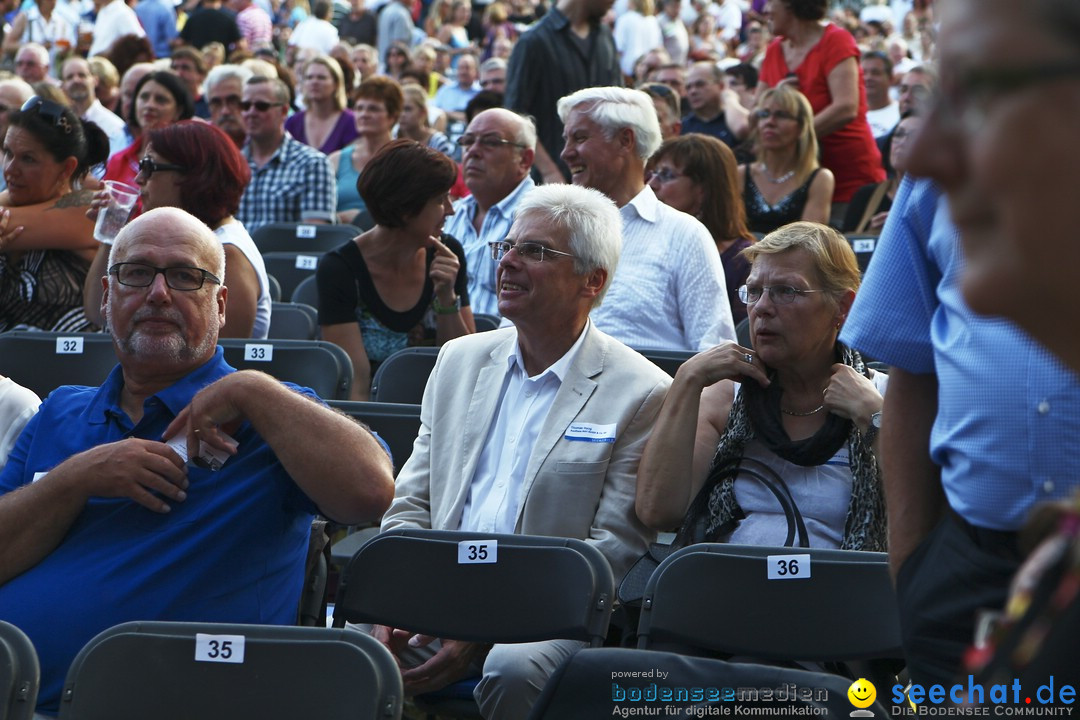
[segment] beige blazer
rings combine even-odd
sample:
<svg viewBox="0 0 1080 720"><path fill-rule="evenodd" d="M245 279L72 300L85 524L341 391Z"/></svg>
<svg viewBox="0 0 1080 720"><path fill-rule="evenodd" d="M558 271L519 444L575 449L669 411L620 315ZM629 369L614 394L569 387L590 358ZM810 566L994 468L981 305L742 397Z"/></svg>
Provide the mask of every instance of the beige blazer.
<svg viewBox="0 0 1080 720"><path fill-rule="evenodd" d="M617 581L635 560L656 535L639 523L634 510L637 468L644 446L672 379L643 356L590 325L587 335L556 396L533 449L522 486L516 533L577 538L594 543L610 562ZM382 530L409 526L457 531L480 453L496 413L506 367L506 358L517 338L515 327L461 337L444 345L425 389L421 413L421 428L410 457L397 477L395 498L383 519ZM616 424L614 443L572 441L564 437L571 423Z"/></svg>

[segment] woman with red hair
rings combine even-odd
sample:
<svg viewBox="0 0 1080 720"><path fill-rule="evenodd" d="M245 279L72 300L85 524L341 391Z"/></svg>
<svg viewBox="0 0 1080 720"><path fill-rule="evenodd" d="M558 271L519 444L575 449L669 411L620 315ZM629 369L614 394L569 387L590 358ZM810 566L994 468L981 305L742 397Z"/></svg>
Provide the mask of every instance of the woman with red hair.
<svg viewBox="0 0 1080 720"><path fill-rule="evenodd" d="M229 291L226 322L220 333L221 337L266 338L269 327L271 302L268 280L262 257L244 226L233 217L250 178L250 168L229 137L216 126L200 121L185 121L148 132L146 149L135 180L141 190L143 211L159 207L178 207L193 215L214 230L224 245L226 257L225 285ZM85 294L85 306L88 314L99 315L102 289L99 278L105 274L109 248L102 245L89 274Z"/></svg>

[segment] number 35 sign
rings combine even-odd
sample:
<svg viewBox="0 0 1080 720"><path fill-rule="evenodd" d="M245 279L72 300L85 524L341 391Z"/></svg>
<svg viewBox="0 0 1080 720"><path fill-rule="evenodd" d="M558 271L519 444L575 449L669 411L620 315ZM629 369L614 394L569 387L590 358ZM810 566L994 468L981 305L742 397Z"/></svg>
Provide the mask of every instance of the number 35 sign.
<svg viewBox="0 0 1080 720"><path fill-rule="evenodd" d="M497 563L497 540L468 540L459 542L458 547L458 564Z"/></svg>
<svg viewBox="0 0 1080 720"><path fill-rule="evenodd" d="M219 635L196 633L195 662L213 662L242 664L244 662L245 636L241 635Z"/></svg>

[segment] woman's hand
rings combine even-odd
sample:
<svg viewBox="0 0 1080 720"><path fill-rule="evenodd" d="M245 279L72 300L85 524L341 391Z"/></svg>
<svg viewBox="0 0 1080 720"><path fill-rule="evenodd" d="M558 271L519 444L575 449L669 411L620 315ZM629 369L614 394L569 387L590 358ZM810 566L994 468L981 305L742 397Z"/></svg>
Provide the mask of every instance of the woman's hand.
<svg viewBox="0 0 1080 720"><path fill-rule="evenodd" d="M752 380L766 388L770 383L764 365L752 349L745 348L733 342L725 342L695 355L683 363L677 372L676 380L695 382L701 388L709 387L722 380L731 380L742 383Z"/></svg>
<svg viewBox="0 0 1080 720"><path fill-rule="evenodd" d="M90 205L86 212L86 216L95 224L100 210L108 205L110 200L110 194L107 188L103 188L93 195Z"/></svg>
<svg viewBox="0 0 1080 720"><path fill-rule="evenodd" d="M0 211L0 251L4 251L8 244L23 232L25 226L18 226L13 228L9 228L10 220L10 212L6 207Z"/></svg>
<svg viewBox="0 0 1080 720"><path fill-rule="evenodd" d="M456 295L454 288L460 267L460 263L457 257L449 247L443 243L436 237L431 236L432 244L435 249L435 255L429 271L429 276L433 283L435 293L440 304L444 306L450 305L455 301Z"/></svg>
<svg viewBox="0 0 1080 720"><path fill-rule="evenodd" d="M862 433L869 428L871 416L875 413L880 412L883 404L883 399L872 381L849 366L839 363L832 365L832 374L829 384L824 392L823 404L827 410L854 423Z"/></svg>

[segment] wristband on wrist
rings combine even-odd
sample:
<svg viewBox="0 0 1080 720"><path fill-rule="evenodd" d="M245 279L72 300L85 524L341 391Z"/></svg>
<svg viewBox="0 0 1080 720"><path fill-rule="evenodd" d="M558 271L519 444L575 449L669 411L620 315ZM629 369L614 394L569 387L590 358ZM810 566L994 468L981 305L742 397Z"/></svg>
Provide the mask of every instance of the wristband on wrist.
<svg viewBox="0 0 1080 720"><path fill-rule="evenodd" d="M432 295L432 308L437 315L451 315L460 312L461 306L461 300L460 296L455 297L454 301L449 306L445 306L440 303L437 295Z"/></svg>

